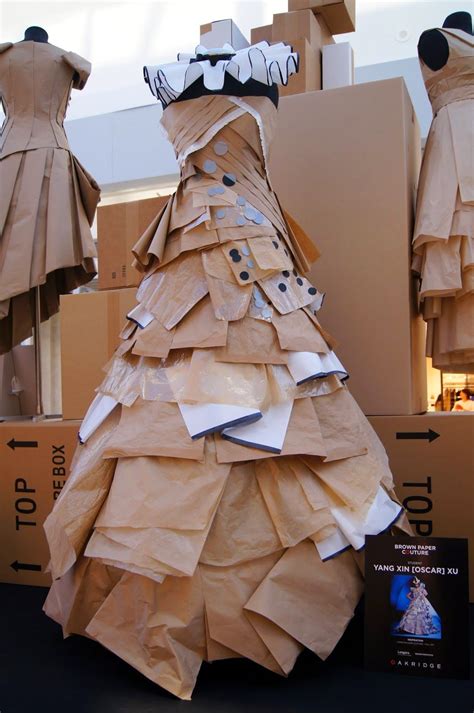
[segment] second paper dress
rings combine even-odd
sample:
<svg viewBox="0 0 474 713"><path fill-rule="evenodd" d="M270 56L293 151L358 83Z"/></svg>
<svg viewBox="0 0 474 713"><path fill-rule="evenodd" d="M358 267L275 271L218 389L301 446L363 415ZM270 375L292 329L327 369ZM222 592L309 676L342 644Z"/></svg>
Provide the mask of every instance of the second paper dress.
<svg viewBox="0 0 474 713"><path fill-rule="evenodd" d="M414 257L413 267L421 276L422 313L427 323L427 355L433 358L433 366L448 372L474 372L474 37L460 30L440 29L449 46L449 57L445 67L435 72L421 61L421 69L434 115L424 154L418 191L416 223L413 241Z"/></svg>
<svg viewBox="0 0 474 713"><path fill-rule="evenodd" d="M281 209L267 175L267 157L278 111L268 96L207 95L167 104L161 120L175 149L182 177L175 195L135 247L136 264L145 273L117 351L80 431L82 441L64 489L46 523L54 582L44 609L62 625L65 634L79 633L97 640L163 687L182 698L190 698L202 661L244 656L277 673L288 674L304 646L323 659L330 654L350 621L363 589L359 555L365 536L403 525L403 510L391 494L392 478L382 446L344 384L346 374L315 314L322 297L303 275L317 254L310 240ZM243 82L250 76L269 86L294 70L296 63L288 46L260 44L213 65L199 49L200 61L150 69L151 86L164 91L168 99L184 90L191 73L213 85L217 71L232 73Z"/></svg>
<svg viewBox="0 0 474 713"><path fill-rule="evenodd" d="M99 186L71 152L64 128L64 120L72 89L83 89L91 71L90 63L78 55L47 43L30 41L0 44L0 101L7 115L0 129L0 355L31 335L35 312L35 291L39 287L42 322L47 320L59 310L60 296L92 280L96 274L94 260L96 253L91 228L100 194Z"/></svg>

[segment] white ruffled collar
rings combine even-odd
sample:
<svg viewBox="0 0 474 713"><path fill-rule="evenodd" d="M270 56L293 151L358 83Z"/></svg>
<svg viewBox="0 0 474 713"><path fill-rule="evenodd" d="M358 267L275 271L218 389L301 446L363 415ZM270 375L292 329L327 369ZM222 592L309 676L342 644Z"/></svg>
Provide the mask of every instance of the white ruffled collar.
<svg viewBox="0 0 474 713"><path fill-rule="evenodd" d="M179 54L177 62L161 65L144 67L144 75L152 93L165 106L179 97L189 86L202 77L204 85L210 91L222 90L227 74L243 84L251 78L267 86L274 84L287 85L289 77L298 71L299 58L297 53L292 51L292 47L281 42L271 45L264 41L236 52L229 43L220 48L207 48L199 44L194 54Z"/></svg>

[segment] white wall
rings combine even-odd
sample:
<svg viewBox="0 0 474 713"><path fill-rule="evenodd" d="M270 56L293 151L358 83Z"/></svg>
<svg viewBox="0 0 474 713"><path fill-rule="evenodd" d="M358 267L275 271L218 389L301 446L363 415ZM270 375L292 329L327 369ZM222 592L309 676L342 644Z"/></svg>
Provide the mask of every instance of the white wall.
<svg viewBox="0 0 474 713"><path fill-rule="evenodd" d="M422 139L426 138L432 119L432 114L431 105L428 98L421 73L418 58L415 57L396 61L386 62L382 64L357 67L355 74L357 83L361 83L386 79L402 76L404 79L418 118Z"/></svg>

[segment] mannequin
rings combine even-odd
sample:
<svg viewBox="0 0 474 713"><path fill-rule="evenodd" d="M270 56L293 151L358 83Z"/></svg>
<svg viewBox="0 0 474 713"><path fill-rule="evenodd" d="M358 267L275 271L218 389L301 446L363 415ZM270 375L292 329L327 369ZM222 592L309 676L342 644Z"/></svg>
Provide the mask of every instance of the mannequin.
<svg viewBox="0 0 474 713"><path fill-rule="evenodd" d="M437 71L444 67L449 57L449 48L447 40L438 29L430 29L422 33L418 45L418 52L419 56L428 67L433 71ZM445 20L443 24L443 28L461 30L469 34L473 35L472 20L470 13L462 11L450 14Z"/></svg>

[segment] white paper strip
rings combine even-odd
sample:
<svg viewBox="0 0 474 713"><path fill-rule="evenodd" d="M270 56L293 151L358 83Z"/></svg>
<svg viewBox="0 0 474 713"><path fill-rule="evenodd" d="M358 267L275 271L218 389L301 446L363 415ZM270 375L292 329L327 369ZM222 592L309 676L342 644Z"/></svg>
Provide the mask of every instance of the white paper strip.
<svg viewBox="0 0 474 713"><path fill-rule="evenodd" d="M128 319L136 323L140 328L144 328L153 321L154 317L142 304L139 304L130 311L127 315L127 319Z"/></svg>
<svg viewBox="0 0 474 713"><path fill-rule="evenodd" d="M263 413L263 417L258 421L254 423L226 429L222 432L222 437L235 443L268 451L275 453L280 453L282 449L286 434L292 410L293 401L287 401L273 406Z"/></svg>
<svg viewBox="0 0 474 713"><path fill-rule="evenodd" d="M376 535L388 529L398 518L402 511L402 507L391 499L383 488L379 487L373 502L365 518L361 520L356 511L353 511L346 507L331 507L331 512L339 527L354 548L354 549L359 550L365 546L365 535Z"/></svg>
<svg viewBox="0 0 474 713"><path fill-rule="evenodd" d="M365 545L365 535L377 535L389 529L392 524L398 519L402 512L403 508L391 499L383 488L379 487L375 497L365 517L361 517L358 512L345 506L330 506L330 510L338 527L337 532L316 545L319 553L323 561L332 558L350 546L357 550L361 550Z"/></svg>
<svg viewBox="0 0 474 713"><path fill-rule="evenodd" d="M82 444L86 442L89 438L119 403L117 400L110 396L98 393L91 403L79 430L79 439Z"/></svg>
<svg viewBox="0 0 474 713"><path fill-rule="evenodd" d="M315 378L319 378L334 374L343 379L348 377L348 374L344 367L333 351L326 354L318 354L310 352L288 352L288 368L295 382L298 385Z"/></svg>
<svg viewBox="0 0 474 713"><path fill-rule="evenodd" d="M325 561L332 558L347 549L351 546L349 542L342 532L338 528L335 533L322 541L315 544L322 561Z"/></svg>
<svg viewBox="0 0 474 713"><path fill-rule="evenodd" d="M223 430L224 428L246 422L252 422L262 418L262 414L258 409L232 405L211 403L199 404L190 404L178 403L179 407L189 433L192 439L197 439L211 433Z"/></svg>

